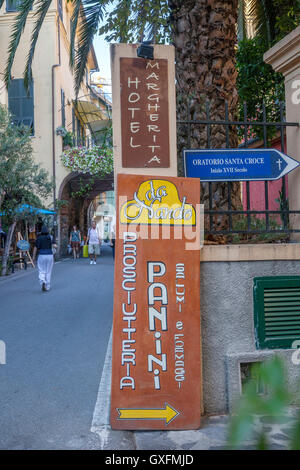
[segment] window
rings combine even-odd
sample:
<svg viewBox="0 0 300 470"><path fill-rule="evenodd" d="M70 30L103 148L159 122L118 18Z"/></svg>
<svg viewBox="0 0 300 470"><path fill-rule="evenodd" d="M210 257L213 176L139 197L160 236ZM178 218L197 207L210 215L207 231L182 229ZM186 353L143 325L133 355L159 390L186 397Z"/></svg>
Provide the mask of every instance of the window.
<svg viewBox="0 0 300 470"><path fill-rule="evenodd" d="M266 349L293 348L293 342L300 339L300 276L275 276L273 277L263 277L254 279L254 313L256 344L258 349Z"/></svg>
<svg viewBox="0 0 300 470"><path fill-rule="evenodd" d="M14 12L18 11L18 9L20 5L22 2L22 0L6 0L6 12ZM32 7L29 9L32 10Z"/></svg>
<svg viewBox="0 0 300 470"><path fill-rule="evenodd" d="M77 145L82 146L84 145L84 129L79 119L76 116L76 120L77 136Z"/></svg>
<svg viewBox="0 0 300 470"><path fill-rule="evenodd" d="M9 12L14 12L18 11L18 8L19 6L22 2L22 0L6 0L6 11Z"/></svg>
<svg viewBox="0 0 300 470"><path fill-rule="evenodd" d="M73 140L75 135L76 129L76 120L75 111L73 107L72 110L72 126Z"/></svg>
<svg viewBox="0 0 300 470"><path fill-rule="evenodd" d="M25 125L31 128L33 135L34 133L34 114L33 83L31 83L28 94L25 88L23 79L12 79L8 91L8 105L9 109L12 114L14 123L17 125Z"/></svg>
<svg viewBox="0 0 300 470"><path fill-rule="evenodd" d="M61 119L62 125L62 127L66 128L66 124L65 109L65 94L63 90L61 88L61 113L62 121Z"/></svg>

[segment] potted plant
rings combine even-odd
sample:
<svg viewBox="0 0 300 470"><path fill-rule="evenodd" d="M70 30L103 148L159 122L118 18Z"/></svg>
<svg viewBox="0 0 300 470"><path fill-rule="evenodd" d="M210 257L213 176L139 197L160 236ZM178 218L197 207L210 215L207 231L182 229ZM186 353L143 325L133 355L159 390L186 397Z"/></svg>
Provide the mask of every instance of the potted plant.
<svg viewBox="0 0 300 470"><path fill-rule="evenodd" d="M56 135L64 137L66 136L68 132L65 128L66 127L60 126L56 128Z"/></svg>
<svg viewBox="0 0 300 470"><path fill-rule="evenodd" d="M72 132L68 131L63 137L63 148L65 149L69 148L73 146L74 137Z"/></svg>

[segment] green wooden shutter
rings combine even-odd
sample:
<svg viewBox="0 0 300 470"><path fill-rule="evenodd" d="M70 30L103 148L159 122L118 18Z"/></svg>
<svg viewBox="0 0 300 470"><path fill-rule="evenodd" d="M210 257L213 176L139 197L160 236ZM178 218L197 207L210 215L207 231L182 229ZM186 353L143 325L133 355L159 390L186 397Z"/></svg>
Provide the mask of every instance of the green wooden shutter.
<svg viewBox="0 0 300 470"><path fill-rule="evenodd" d="M62 123L62 127L64 127L65 129L66 123L65 106L65 94L62 88L61 91L61 109Z"/></svg>
<svg viewBox="0 0 300 470"><path fill-rule="evenodd" d="M14 12L18 11L19 5L21 4L21 0L6 0L6 11L9 12Z"/></svg>
<svg viewBox="0 0 300 470"><path fill-rule="evenodd" d="M18 11L19 7L22 3L23 0L6 0L6 12L14 12ZM32 10L32 7L29 9Z"/></svg>
<svg viewBox="0 0 300 470"><path fill-rule="evenodd" d="M13 79L10 83L8 90L8 107L13 116L13 120L16 125L24 124L32 129L32 135L34 131L34 110L33 87L33 83L30 84L28 95L24 85L24 79Z"/></svg>
<svg viewBox="0 0 300 470"><path fill-rule="evenodd" d="M296 340L300 340L300 276L275 276L273 277L264 277L254 278L254 314L256 341L258 349L292 348L292 343Z"/></svg>

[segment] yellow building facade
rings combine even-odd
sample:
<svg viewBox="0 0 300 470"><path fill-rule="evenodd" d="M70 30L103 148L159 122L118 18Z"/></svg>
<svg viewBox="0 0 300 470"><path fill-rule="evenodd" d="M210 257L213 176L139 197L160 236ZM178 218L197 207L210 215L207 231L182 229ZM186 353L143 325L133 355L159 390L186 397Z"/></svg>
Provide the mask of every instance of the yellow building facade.
<svg viewBox="0 0 300 470"><path fill-rule="evenodd" d="M92 92L90 84L91 71L99 70L94 48L90 50L85 80L80 89L77 103L75 100L73 72L69 65L70 36L71 28L72 3L65 0L53 0L40 32L36 47L32 70L33 78L29 99L23 85L23 75L30 42L33 25L35 21L35 5L29 15L15 58L12 70L12 78L10 87L7 91L3 81L7 58L7 52L13 25L17 14L18 0L6 0L0 11L0 103L6 104L16 119L16 123L23 123L32 127L32 142L35 161L48 171L49 177L55 181L55 189L46 202L49 207L55 208L56 200L63 198L65 186L71 178L70 172L62 165L60 157L63 151L63 138L59 133L59 128L63 128L72 133L73 144L91 145L93 137L90 121L96 122L106 118L100 109L101 105ZM59 227L58 234L60 239L62 227ZM67 226L63 230L67 238ZM70 220L65 220L65 225L69 224ZM60 224L60 215L56 221ZM87 113L92 112L92 119Z"/></svg>

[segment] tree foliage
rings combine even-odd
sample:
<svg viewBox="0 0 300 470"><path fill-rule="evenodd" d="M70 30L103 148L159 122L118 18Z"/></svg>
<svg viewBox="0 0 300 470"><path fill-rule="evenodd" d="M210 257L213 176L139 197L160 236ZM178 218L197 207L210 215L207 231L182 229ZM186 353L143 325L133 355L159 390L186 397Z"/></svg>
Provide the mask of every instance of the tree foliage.
<svg viewBox="0 0 300 470"><path fill-rule="evenodd" d="M30 209L21 211L20 207L24 205L31 205L37 207L43 207L40 198L46 199L54 185L49 181L47 172L34 162L30 133L30 128L18 127L13 124L11 115L4 106L0 105L0 211L2 220L8 227L8 234L2 258L2 269L4 274L14 229L18 220L31 219L34 215Z"/></svg>
<svg viewBox="0 0 300 470"><path fill-rule="evenodd" d="M238 72L237 83L237 87L239 95L239 116L242 121L244 118L244 103L247 103L247 115L249 119L253 121L257 120L259 121L278 122L280 119L280 103L285 101L284 80L282 74L275 72L271 65L264 63L263 56L267 49L265 41L261 37L256 37L251 39L246 39L240 42L237 53L237 68ZM262 138L262 128L254 126L251 130L249 137L257 137ZM272 127L267 127L268 137L270 139L276 130ZM242 136L245 130L241 129Z"/></svg>
<svg viewBox="0 0 300 470"><path fill-rule="evenodd" d="M241 36L246 39L247 35L246 26L247 17L252 19L254 26L254 35L259 37L265 41L267 47L271 47L273 44L281 39L299 25L300 21L300 4L299 0L241 0L240 2L241 18L243 18L239 25L242 30Z"/></svg>
<svg viewBox="0 0 300 470"><path fill-rule="evenodd" d="M163 43L170 40L170 28L168 0L120 0L116 2L112 0L68 0L73 3L74 9L73 8L70 53L70 66L74 67L75 79L75 91L77 96L78 94L80 85L83 79L89 51L93 41L95 34L104 35L105 39L110 42L114 41L127 43L140 42L144 40L151 40L157 43ZM79 45L74 55L75 38L78 34L78 43Z"/></svg>
<svg viewBox="0 0 300 470"><path fill-rule="evenodd" d="M70 65L74 67L76 96L84 77L88 56L95 34L104 35L106 40L120 42L139 42L145 40L151 40L157 43L173 42L175 31L173 21L181 2L167 0L68 0L73 6L71 26ZM300 20L300 5L299 0L240 0L239 5L241 16L245 18L245 11L254 18L256 34L265 40L266 45L271 45L297 26ZM19 45L30 11L35 3L35 19L24 74L25 83L27 87L31 80L32 72L32 62L38 37L43 23L51 4L51 0L22 0L19 5L19 11L16 17L9 43L7 64L5 74L5 82L8 87L16 51ZM203 16L210 10L218 9L217 0L205 2L207 12L203 10ZM191 10L202 2L189 2ZM4 1L0 0L0 8ZM246 22L240 22L240 27ZM74 48L77 40L78 47Z"/></svg>
<svg viewBox="0 0 300 470"><path fill-rule="evenodd" d="M275 34L274 41L278 41L297 27L300 23L300 4L299 0L274 0L274 3L276 10Z"/></svg>
<svg viewBox="0 0 300 470"><path fill-rule="evenodd" d="M13 219L22 217L16 209L22 204L42 204L37 197L47 198L53 185L48 181L48 173L33 161L30 129L17 127L13 124L11 116L4 106L0 105L0 177L1 211L5 213L5 218L9 223Z"/></svg>
<svg viewBox="0 0 300 470"><path fill-rule="evenodd" d="M105 23L100 27L99 32L100 35L104 34L107 41L126 42L132 43L135 42L141 42L145 40L152 40L157 43L164 43L171 40L172 25L170 19L170 2L167 0L126 0L128 1L119 0L115 5L114 9L107 13L105 17Z"/></svg>
<svg viewBox="0 0 300 470"><path fill-rule="evenodd" d="M288 414L290 404L292 401L299 402L299 393L292 393L287 384L287 373L285 365L279 357L275 357L260 364L253 364L251 371L251 377L244 387L243 394L237 403L230 422L228 437L228 446L235 449L240 448L250 439L253 439L256 443L257 450L266 450L270 448L266 428L262 425L258 428L257 421L258 416L268 418L268 424L279 424L285 421ZM298 410L298 413L294 420L291 420L291 429L288 436L289 450L300 450L300 414Z"/></svg>
<svg viewBox="0 0 300 470"><path fill-rule="evenodd" d="M239 111L240 120L244 118L244 102L247 102L247 112L250 119L261 121L265 119L270 122L280 121L280 103L285 101L284 82L283 75L274 71L272 67L264 62L263 57L264 53L277 42L299 25L300 21L300 0L250 0L239 3L244 12L243 35L244 39L238 43L237 58L237 68L238 72L237 85L240 100ZM246 30L245 26L246 16L254 18L254 37L246 37ZM252 128L252 136L262 138L262 128ZM276 128L268 127L268 139L276 133Z"/></svg>

